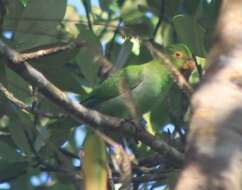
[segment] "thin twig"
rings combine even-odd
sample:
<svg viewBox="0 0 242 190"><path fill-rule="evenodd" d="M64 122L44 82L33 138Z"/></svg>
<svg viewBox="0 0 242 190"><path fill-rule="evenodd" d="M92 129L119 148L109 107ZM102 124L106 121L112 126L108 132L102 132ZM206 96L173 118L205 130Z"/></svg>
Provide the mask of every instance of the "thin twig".
<svg viewBox="0 0 242 190"><path fill-rule="evenodd" d="M121 28L122 19L120 18L115 30L114 31L113 35L107 48L106 53L106 57L109 58L111 57L111 51L113 50L115 42L116 37L119 31L120 26Z"/></svg>
<svg viewBox="0 0 242 190"><path fill-rule="evenodd" d="M83 46L87 43L83 41L79 42L75 41L76 42L67 43L59 45L54 45L51 47L40 47L36 50L28 50L28 52L21 53L21 57L23 57L23 61L29 61L35 59L36 59L50 55L61 52L72 49L77 48L83 47Z"/></svg>
<svg viewBox="0 0 242 190"><path fill-rule="evenodd" d="M161 0L160 6L159 19L156 25L153 33L151 41L152 39L152 42L155 38L157 34L159 28L161 24L164 19L165 9L165 0Z"/></svg>
<svg viewBox="0 0 242 190"><path fill-rule="evenodd" d="M26 104L20 100L18 99L9 91L7 89L1 82L0 85L0 93L1 93L11 102L21 110L24 110L30 113L37 114L40 116L50 118L63 118L66 116L63 114L56 114L45 112L41 112L35 109L32 109L32 107Z"/></svg>
<svg viewBox="0 0 242 190"><path fill-rule="evenodd" d="M27 105L21 101L19 99L15 98L15 96L6 89L2 83L0 83L0 92L5 95L6 98L13 103L19 108L22 110L30 110L30 106Z"/></svg>
<svg viewBox="0 0 242 190"><path fill-rule="evenodd" d="M86 0L82 0L83 5L85 10L86 18L87 16L88 26L90 31L93 32L92 24L90 16L90 12L88 4Z"/></svg>
<svg viewBox="0 0 242 190"><path fill-rule="evenodd" d="M65 155L72 158L76 159L80 159L80 157L74 153L73 152L69 152L68 150L61 148L59 148L59 151Z"/></svg>

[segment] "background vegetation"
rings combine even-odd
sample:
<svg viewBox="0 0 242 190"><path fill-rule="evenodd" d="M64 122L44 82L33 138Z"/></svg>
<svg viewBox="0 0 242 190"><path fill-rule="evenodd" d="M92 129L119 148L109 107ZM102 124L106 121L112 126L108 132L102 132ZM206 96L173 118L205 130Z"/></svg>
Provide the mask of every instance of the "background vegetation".
<svg viewBox="0 0 242 190"><path fill-rule="evenodd" d="M1 40L22 54L30 55L34 52L34 57L27 57L32 66L45 75L47 79L64 91L73 99L83 100L106 76L107 71L112 67L119 69L128 65L145 63L154 59L152 50L144 43L148 41L160 50L172 44L181 43L187 45L193 54L197 67L188 81L193 88L198 84L206 62L205 58L210 46L220 4L220 0L116 0L98 0L94 6L89 0L76 1L83 6L84 13L79 11L65 0L0 0L0 24ZM0 182L7 182L6 189L28 189L70 190L80 188L82 180L80 168L82 164L79 157L82 152L83 142L86 132L86 126L75 121L71 118L51 101L40 93L37 88L24 80L7 66L6 60L2 55L0 63L0 80L1 84L0 103ZM147 131L155 137L183 154L187 131L187 112L189 105L189 97L185 94L186 90L174 87L169 92L165 101L157 102L150 112L143 117L143 122ZM132 180L134 189L171 189L176 181L178 173L182 165L174 163L169 157L164 156L141 141L134 141L135 137L120 135L122 144L125 150L135 157L136 162L132 163ZM112 163L113 153L109 152L113 186L117 189L119 180L126 173L114 168ZM37 50L43 50L49 54L36 56ZM68 44L76 41L76 46L68 46ZM6 89L11 93L12 95L6 94Z"/></svg>

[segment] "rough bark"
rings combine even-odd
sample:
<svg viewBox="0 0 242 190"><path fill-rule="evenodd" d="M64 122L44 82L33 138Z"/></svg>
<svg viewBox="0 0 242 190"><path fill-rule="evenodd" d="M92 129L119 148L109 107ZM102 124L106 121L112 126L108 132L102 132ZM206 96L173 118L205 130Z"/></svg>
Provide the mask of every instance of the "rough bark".
<svg viewBox="0 0 242 190"><path fill-rule="evenodd" d="M224 0L222 4L213 47L208 57L209 67L199 88L197 89L192 98L192 117L190 123L190 130L187 147L186 158L186 164L181 174L176 186L176 190L242 190L242 0Z"/></svg>

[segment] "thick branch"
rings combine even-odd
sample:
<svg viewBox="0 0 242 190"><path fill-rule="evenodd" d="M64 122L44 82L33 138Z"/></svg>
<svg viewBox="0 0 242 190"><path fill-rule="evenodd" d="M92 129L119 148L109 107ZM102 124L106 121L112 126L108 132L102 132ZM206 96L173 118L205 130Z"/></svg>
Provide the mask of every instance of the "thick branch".
<svg viewBox="0 0 242 190"><path fill-rule="evenodd" d="M0 51L4 56L8 58L8 67L12 69L33 86L37 86L40 92L48 98L58 105L77 121L84 122L96 127L101 126L106 127L111 129L109 130L116 130L128 135L136 138L156 151L168 157L175 164L180 166L183 161L183 155L174 148L171 147L167 144L159 139L156 138L147 132L140 126L136 126L131 122L127 122L122 119L117 118L105 115L94 110L88 109L80 104L76 101L70 98L63 92L58 88L46 79L44 75L31 66L28 62L24 61L20 54L14 50L10 48L4 43L0 39Z"/></svg>

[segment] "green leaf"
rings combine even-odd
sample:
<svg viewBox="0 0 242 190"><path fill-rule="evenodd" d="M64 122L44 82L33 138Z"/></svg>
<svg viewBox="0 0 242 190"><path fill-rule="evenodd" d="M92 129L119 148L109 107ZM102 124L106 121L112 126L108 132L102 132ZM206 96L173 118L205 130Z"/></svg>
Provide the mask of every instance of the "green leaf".
<svg viewBox="0 0 242 190"><path fill-rule="evenodd" d="M129 30L133 35L137 35L143 37L151 37L151 36L153 32L153 27L152 23L151 23L149 18L148 18L144 15L142 15L142 16L134 20L125 22L124 20L124 22L126 27L130 29Z"/></svg>
<svg viewBox="0 0 242 190"><path fill-rule="evenodd" d="M176 33L180 43L184 43L185 44L191 49L194 54L198 56L204 57L206 56L206 52L204 44L205 40L205 31L192 17L184 15L178 15L174 17L173 16L172 22L174 26Z"/></svg>
<svg viewBox="0 0 242 190"><path fill-rule="evenodd" d="M197 69L195 69L191 74L189 78L189 83L193 85L197 85L200 81L200 78L199 73ZM203 71L206 66L206 59L201 57L196 57L196 60L199 67L201 68L201 72L203 72Z"/></svg>
<svg viewBox="0 0 242 190"><path fill-rule="evenodd" d="M28 155L32 153L32 150L30 145L33 141L34 140L37 133L36 129L33 126L33 122L31 118L25 113L21 111L13 111L13 115L11 117L9 126L9 130L11 134L12 138L15 143L20 149L22 151L26 154Z"/></svg>
<svg viewBox="0 0 242 190"><path fill-rule="evenodd" d="M19 0L25 7L29 1L30 0Z"/></svg>
<svg viewBox="0 0 242 190"><path fill-rule="evenodd" d="M68 119L60 119L57 121L47 126L47 128L50 134L50 138L49 138L52 143L53 143L58 147L62 145L68 138L69 136L70 138L71 130L75 127L76 127L80 125L81 124L77 122L70 118L66 118Z"/></svg>
<svg viewBox="0 0 242 190"><path fill-rule="evenodd" d="M5 115L3 115L2 117L1 115L0 122L0 129L3 130L1 129L6 129L7 125L8 126L10 118L9 120L9 116Z"/></svg>
<svg viewBox="0 0 242 190"><path fill-rule="evenodd" d="M117 59L114 65L114 69L117 70L121 69L126 63L128 59L130 54L131 54L132 46L134 45L129 41L131 40L126 40L122 45L118 55L117 58Z"/></svg>
<svg viewBox="0 0 242 190"><path fill-rule="evenodd" d="M77 93L81 93L80 82L78 78L79 73L75 72L79 69L78 65L74 65L77 69L74 70L70 65L71 60L74 58L79 51L79 48L76 47L69 49L47 56L36 59L30 62L31 64L46 76L49 80L60 88L65 91L69 91ZM76 26L76 22L69 22L69 20L76 20L76 21L80 20L80 17L76 10L71 6L67 6L65 17L66 21L63 21L62 26L63 24L63 31L67 34L65 34L67 38L76 39L79 33L78 27ZM32 52L38 50L65 45L62 43L56 43L40 46L37 48L32 48L24 51L27 52Z"/></svg>
<svg viewBox="0 0 242 190"><path fill-rule="evenodd" d="M66 142L71 135L73 126L74 127L76 127L80 124L76 122L72 119L69 118L65 119L60 119L56 121L51 123L45 127L41 129L39 135L38 135L34 144L35 144L36 150L40 150L41 155L44 156L52 156L58 148Z"/></svg>
<svg viewBox="0 0 242 190"><path fill-rule="evenodd" d="M145 0L126 0L121 10L121 15L123 19L125 26L129 28L129 31L136 35L139 35L145 37L151 37L151 35L153 31L153 27L149 18L147 18L145 14L148 10L148 8L147 4Z"/></svg>
<svg viewBox="0 0 242 190"><path fill-rule="evenodd" d="M35 46L43 45L53 43L58 41L56 38L58 34L57 26L64 16L66 7L66 0L31 0L28 5L24 10L21 16L17 27L15 36L14 41L17 46L17 50L22 50L31 48ZM53 7L55 7L55 11L53 11Z"/></svg>
<svg viewBox="0 0 242 190"><path fill-rule="evenodd" d="M10 92L12 92L16 98L17 98L28 104L31 100L31 92L29 86L29 85L26 81L13 71L10 69L6 67L5 70L6 70L7 82L7 86L6 86Z"/></svg>
<svg viewBox="0 0 242 190"><path fill-rule="evenodd" d="M0 162L6 161L11 162L19 161L20 160L24 158L19 154L19 152L18 154L16 149L10 146L4 142L0 141ZM1 167L1 163L0 165Z"/></svg>
<svg viewBox="0 0 242 190"><path fill-rule="evenodd" d="M192 15L195 15L199 7L202 4L203 0L195 0L197 1L191 0L185 0L183 4L184 8L187 12L188 13Z"/></svg>
<svg viewBox="0 0 242 190"><path fill-rule="evenodd" d="M29 85L25 80L21 78L18 74L7 67L7 60L1 57L0 58L1 63L0 66L0 81L10 92L14 94L15 97L28 104L29 102L30 104L31 97L30 99L31 95ZM2 107L0 107L0 113L2 108L6 113L8 109L12 109L8 107L10 106L9 100L6 99L8 98L2 98L4 101L0 101L0 105L2 103L5 105ZM0 98L1 96L4 97L1 93L0 94Z"/></svg>
<svg viewBox="0 0 242 190"><path fill-rule="evenodd" d="M169 106L169 110L175 118L179 121L183 120L184 113L185 113L189 102L188 101L188 100L183 92L180 88L179 89L175 83L174 85L171 89L169 95L168 94L169 100L167 101L169 101L167 106Z"/></svg>
<svg viewBox="0 0 242 190"><path fill-rule="evenodd" d="M3 28L4 30L11 31L16 31L16 28L18 24L22 13L24 9L24 7L22 3L18 0L10 0L12 1L8 1L7 6L6 16L4 17Z"/></svg>
<svg viewBox="0 0 242 190"><path fill-rule="evenodd" d="M156 130L156 132L158 132L167 124L171 122L172 122L171 114L174 117L179 121L183 119L183 114L185 113L188 103L188 102L185 96L181 90L174 84L170 90L169 89L169 93L164 101L161 101L159 102L152 108L151 113L151 122Z"/></svg>
<svg viewBox="0 0 242 190"><path fill-rule="evenodd" d="M111 0L99 0L100 6L103 11L109 11L110 9L110 5L112 5L113 1Z"/></svg>
<svg viewBox="0 0 242 190"><path fill-rule="evenodd" d="M5 182L3 181L9 180L25 173L28 167L28 163L26 162L12 162L4 161L5 162L0 161L0 182Z"/></svg>
<svg viewBox="0 0 242 190"><path fill-rule="evenodd" d="M149 112L143 115L144 120L145 118L146 123L146 127L147 131L153 135L157 134L156 133L156 130L155 130L153 125L152 124L150 114L150 112Z"/></svg>
<svg viewBox="0 0 242 190"><path fill-rule="evenodd" d="M128 63L129 65L134 64L141 64L149 61L152 60L152 57L149 50L148 51L147 47L141 44L139 51L139 54L137 55L132 52L132 53L129 58Z"/></svg>
<svg viewBox="0 0 242 190"><path fill-rule="evenodd" d="M38 109L41 112L43 112L55 114L64 114L64 111L58 106L50 100L49 99L45 97L41 97L40 99L40 103Z"/></svg>
<svg viewBox="0 0 242 190"><path fill-rule="evenodd" d="M86 137L84 145L84 155L82 161L82 170L84 178L84 189L89 190L95 189L106 190L107 188L107 180L108 175L107 166L107 156L105 142L98 136L93 133L92 135L91 133Z"/></svg>
<svg viewBox="0 0 242 190"><path fill-rule="evenodd" d="M37 66L42 68L38 69L48 78L48 80L64 91L67 91L77 93L82 93L81 84L78 77L78 69L79 69L78 65L75 65L73 66L77 68L77 71L73 71L72 66L71 64L65 64L61 63L61 62L66 60L66 63L68 63L68 57L69 55L77 53L78 52L70 52L70 54L61 61L54 61L48 60L41 65L39 65ZM63 54L56 57L54 58L61 60L62 56L64 56L64 54ZM46 64L48 65L43 65Z"/></svg>
<svg viewBox="0 0 242 190"><path fill-rule="evenodd" d="M39 131L38 136L37 136L35 141L34 142L34 148L37 152L48 142L50 135L48 131L45 127L42 127Z"/></svg>
<svg viewBox="0 0 242 190"><path fill-rule="evenodd" d="M8 132L8 128L4 128L0 130L0 141L3 142L8 145L15 149L19 148L17 146L11 137L11 135L9 131Z"/></svg>
<svg viewBox="0 0 242 190"><path fill-rule="evenodd" d="M181 4L181 0L175 0L169 1L170 0L166 1L165 0L164 6L165 4L165 9L164 7L165 13L161 13L164 14L166 16L172 17L173 16L178 12L179 6ZM150 7L153 13L154 13L158 16L160 16L161 12L161 2L163 1L151 0L146 0L147 3Z"/></svg>
<svg viewBox="0 0 242 190"><path fill-rule="evenodd" d="M67 4L65 15L61 25L61 29L66 33L66 37L69 38L77 38L79 33L78 25L77 25L82 18L81 17L78 11L74 6L68 5ZM74 22L70 22L71 19Z"/></svg>
<svg viewBox="0 0 242 190"><path fill-rule="evenodd" d="M28 190L33 190L31 186L31 182L29 178L29 167L28 169L27 167L28 171L27 170L26 174L18 176L16 179L10 181L11 190L19 190L19 187L21 187L21 189Z"/></svg>
<svg viewBox="0 0 242 190"><path fill-rule="evenodd" d="M136 20L144 16L145 10L147 10L147 4L145 0L126 0L123 6L122 7L121 11L121 15L125 23L133 23L138 21Z"/></svg>
<svg viewBox="0 0 242 190"><path fill-rule="evenodd" d="M219 13L219 9L221 2L220 0L211 0L211 2L205 1L201 1L194 16L194 17L205 30L206 30L205 41L206 48L209 50L210 46L212 45L211 41L213 37L213 35L215 28L217 20L217 18Z"/></svg>
<svg viewBox="0 0 242 190"><path fill-rule="evenodd" d="M101 55L101 46L98 38L91 32L84 27L80 25L79 27L80 33L78 37L79 40L84 40L88 43L87 47L85 47L81 48L78 54L75 58L75 62L79 65L81 73L84 77L89 85L95 85L98 79L98 75L97 75L99 67L98 58L99 55Z"/></svg>
<svg viewBox="0 0 242 190"><path fill-rule="evenodd" d="M159 101L152 109L150 114L150 118L153 128L154 130L155 128L155 133L159 133L159 132L164 126L170 122L170 118L169 115L165 101Z"/></svg>
<svg viewBox="0 0 242 190"><path fill-rule="evenodd" d="M154 41L158 43L159 44L164 45L162 46L166 47L174 42L174 29L171 23L163 21L160 26L158 30L157 35L155 37Z"/></svg>

